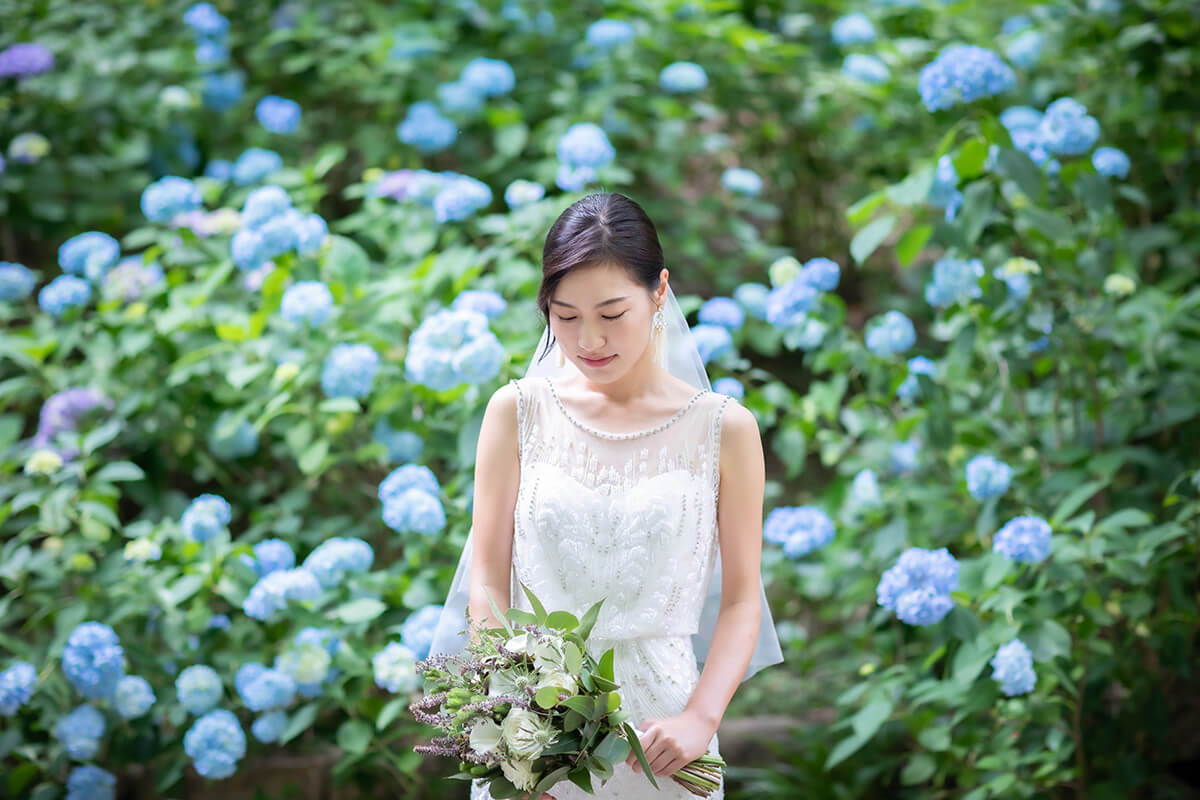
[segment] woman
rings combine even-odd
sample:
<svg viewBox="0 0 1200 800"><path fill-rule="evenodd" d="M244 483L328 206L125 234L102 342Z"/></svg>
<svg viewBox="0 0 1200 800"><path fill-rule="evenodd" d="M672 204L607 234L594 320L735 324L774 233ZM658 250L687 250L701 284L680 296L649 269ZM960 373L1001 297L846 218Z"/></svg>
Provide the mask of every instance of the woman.
<svg viewBox="0 0 1200 800"><path fill-rule="evenodd" d="M605 601L587 644L594 657L615 647L614 674L660 790L654 790L632 754L591 797L693 797L668 777L705 752L718 754L717 728L737 684L765 665L783 661L760 579L764 462L755 417L729 396L713 393L669 284L655 227L639 205L619 193L584 196L563 212L547 234L538 304L548 322L543 351L524 376L495 391L485 411L478 442L472 529L463 558L469 561L468 602L472 620L498 627L487 596L530 611L521 582L548 607L580 614L602 597ZM543 797L561 800L589 797L579 788L565 781ZM471 800L490 798L485 785L474 783ZM450 594L462 592L463 561ZM432 653L447 649L437 634ZM444 621L457 612L451 597ZM701 675L697 656L708 656Z"/></svg>

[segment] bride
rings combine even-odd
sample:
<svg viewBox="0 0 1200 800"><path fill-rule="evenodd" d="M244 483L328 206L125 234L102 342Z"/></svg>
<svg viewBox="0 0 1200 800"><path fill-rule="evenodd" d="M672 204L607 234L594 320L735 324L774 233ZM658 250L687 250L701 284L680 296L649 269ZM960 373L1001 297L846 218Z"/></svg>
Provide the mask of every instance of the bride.
<svg viewBox="0 0 1200 800"><path fill-rule="evenodd" d="M489 592L502 612L510 606L531 610L520 583L532 590L548 609L565 609L579 616L600 598L606 600L586 645L595 658L613 648L615 679L660 790L655 791L632 754L591 797L608 798L693 797L668 776L706 752L719 755L717 729L736 687L760 669L783 660L760 576L765 461L755 416L732 398L712 391L704 366L670 286L656 229L639 204L620 193L584 196L561 214L547 233L538 306L548 324L524 377L499 388L489 400L478 437L472 525L429 653L460 653L469 634L464 611L484 626L500 626L488 602ZM562 781L541 798L572 800L588 797L578 786ZM491 798L485 784L474 781L471 800ZM722 785L710 797L724 798Z"/></svg>

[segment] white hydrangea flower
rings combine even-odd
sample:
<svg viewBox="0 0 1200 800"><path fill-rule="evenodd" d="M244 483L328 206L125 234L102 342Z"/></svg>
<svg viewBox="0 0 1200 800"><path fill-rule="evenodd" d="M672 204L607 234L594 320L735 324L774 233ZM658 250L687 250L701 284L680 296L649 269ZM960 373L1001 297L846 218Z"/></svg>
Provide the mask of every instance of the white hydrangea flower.
<svg viewBox="0 0 1200 800"><path fill-rule="evenodd" d="M571 675L564 671L556 671L544 672L542 676L534 686L535 691L543 688L547 686L552 686L557 687L568 693L573 695L578 692L578 685L576 679Z"/></svg>

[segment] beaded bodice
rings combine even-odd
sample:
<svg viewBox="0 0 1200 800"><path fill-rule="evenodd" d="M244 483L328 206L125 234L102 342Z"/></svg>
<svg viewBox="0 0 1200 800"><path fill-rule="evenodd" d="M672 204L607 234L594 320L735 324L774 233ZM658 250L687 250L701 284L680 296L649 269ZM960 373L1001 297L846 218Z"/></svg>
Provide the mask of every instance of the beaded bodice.
<svg viewBox="0 0 1200 800"><path fill-rule="evenodd" d="M566 609L579 616L599 599L606 598L591 635L601 640L695 634L717 553L716 511L719 483L720 425L729 396L701 389L671 417L647 429L629 432L601 431L580 421L565 407L551 378L540 376L512 380L519 392L518 413L520 480L514 524L512 606L531 610L517 580L532 590L548 609Z"/></svg>

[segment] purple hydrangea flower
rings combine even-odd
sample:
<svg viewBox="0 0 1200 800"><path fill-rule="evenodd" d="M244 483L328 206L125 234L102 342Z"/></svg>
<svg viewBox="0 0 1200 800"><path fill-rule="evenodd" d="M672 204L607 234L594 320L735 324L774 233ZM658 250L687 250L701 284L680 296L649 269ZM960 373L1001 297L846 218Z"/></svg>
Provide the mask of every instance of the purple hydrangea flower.
<svg viewBox="0 0 1200 800"><path fill-rule="evenodd" d="M43 45L35 43L16 43L0 52L0 77L12 77L21 78L45 72L53 68L55 61L53 54Z"/></svg>
<svg viewBox="0 0 1200 800"><path fill-rule="evenodd" d="M44 402L40 410L38 427L32 441L35 448L48 447L61 432L74 431L86 415L94 409L112 410L113 402L98 390L87 387L72 387L53 394ZM77 454L77 450L72 447L59 454L66 458L70 458Z"/></svg>

